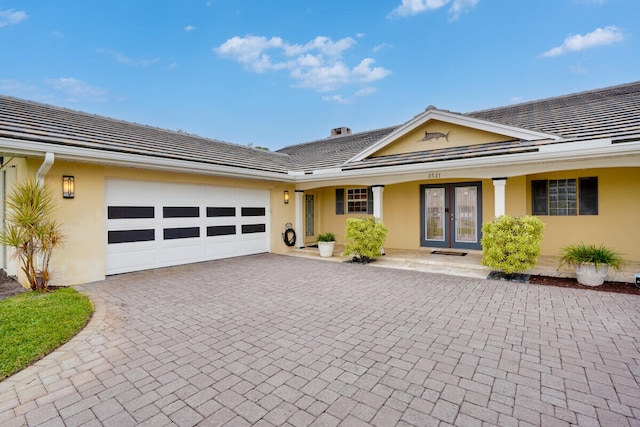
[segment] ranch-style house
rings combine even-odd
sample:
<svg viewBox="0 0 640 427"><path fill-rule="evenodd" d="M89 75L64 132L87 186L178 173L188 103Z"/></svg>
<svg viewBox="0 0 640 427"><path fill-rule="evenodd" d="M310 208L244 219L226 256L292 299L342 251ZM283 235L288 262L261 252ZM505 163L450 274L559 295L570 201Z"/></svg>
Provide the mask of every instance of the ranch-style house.
<svg viewBox="0 0 640 427"><path fill-rule="evenodd" d="M49 188L58 204L57 216L68 239L51 260L55 284L68 285L102 280L107 275L265 252L284 253L309 244L322 232L333 231L341 244L347 217L372 216L381 219L389 230L385 248L409 249L480 250L481 224L501 215L537 215L545 224L542 255L558 255L562 246L578 242L605 244L624 254L625 260L640 260L640 82L469 113L457 113L431 106L400 125L356 133L345 127L334 128L325 139L296 144L271 152L0 95L1 216L6 215L4 200L17 182L37 178ZM1 248L0 263L12 275L20 269L7 248ZM294 247L287 246L282 236L289 222L296 233Z"/></svg>

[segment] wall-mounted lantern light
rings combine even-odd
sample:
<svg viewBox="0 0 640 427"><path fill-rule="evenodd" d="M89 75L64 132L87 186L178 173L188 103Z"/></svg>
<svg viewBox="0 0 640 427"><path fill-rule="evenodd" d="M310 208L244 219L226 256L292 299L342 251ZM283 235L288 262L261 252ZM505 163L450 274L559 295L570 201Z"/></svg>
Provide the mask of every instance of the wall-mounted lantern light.
<svg viewBox="0 0 640 427"><path fill-rule="evenodd" d="M284 190L284 204L288 204L289 202L289 192L288 190Z"/></svg>
<svg viewBox="0 0 640 427"><path fill-rule="evenodd" d="M63 188L63 198L74 198L75 194L75 187L74 176L63 176L62 184Z"/></svg>

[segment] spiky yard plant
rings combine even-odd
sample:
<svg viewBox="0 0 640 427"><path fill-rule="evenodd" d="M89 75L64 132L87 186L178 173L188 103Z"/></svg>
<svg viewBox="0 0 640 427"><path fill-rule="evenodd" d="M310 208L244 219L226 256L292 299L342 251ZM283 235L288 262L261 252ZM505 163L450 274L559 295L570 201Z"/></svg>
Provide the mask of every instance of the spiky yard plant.
<svg viewBox="0 0 640 427"><path fill-rule="evenodd" d="M51 217L55 210L55 205L51 195L42 184L35 181L27 181L17 185L6 201L8 209L5 228L0 235L0 244L14 248L12 256L18 259L31 289L37 291L46 290L51 276L49 268L50 259L54 249L63 243L64 237L61 231L60 224Z"/></svg>

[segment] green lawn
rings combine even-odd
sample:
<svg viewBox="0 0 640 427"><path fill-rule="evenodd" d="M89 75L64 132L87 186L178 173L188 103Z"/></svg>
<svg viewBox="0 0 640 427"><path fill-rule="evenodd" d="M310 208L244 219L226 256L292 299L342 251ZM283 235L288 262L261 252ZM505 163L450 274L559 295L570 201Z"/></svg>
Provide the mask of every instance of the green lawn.
<svg viewBox="0 0 640 427"><path fill-rule="evenodd" d="M61 288L48 293L29 292L20 294L0 302L0 380L5 378L37 361L66 342L85 326L93 311L93 307L88 298L71 288Z"/></svg>

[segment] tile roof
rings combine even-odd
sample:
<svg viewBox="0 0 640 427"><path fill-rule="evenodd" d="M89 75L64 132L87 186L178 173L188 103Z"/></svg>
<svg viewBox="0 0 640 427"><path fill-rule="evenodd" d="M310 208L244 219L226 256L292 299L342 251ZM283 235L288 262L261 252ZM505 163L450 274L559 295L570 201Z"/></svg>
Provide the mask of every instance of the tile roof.
<svg viewBox="0 0 640 427"><path fill-rule="evenodd" d="M637 82L530 102L469 113L465 114L470 117L557 135L567 139L623 138L627 136L640 135L640 81Z"/></svg>
<svg viewBox="0 0 640 427"><path fill-rule="evenodd" d="M324 168L337 167L348 161L348 160L395 130L398 126L394 126L365 132L346 134L300 144L289 146L279 150L277 152L289 155L291 160L291 168L294 170L311 170Z"/></svg>
<svg viewBox="0 0 640 427"><path fill-rule="evenodd" d="M482 157L531 151L552 141L508 141L481 145L385 156L347 163L351 159L400 127L394 126L358 133L346 134L289 146L274 152L248 148L248 147L103 117L4 96L0 96L0 136L31 141L182 160L285 174L289 171L308 171L327 168L358 169L385 166L424 163L461 158ZM502 107L467 113L459 115L515 127L556 135L567 141L607 138L622 139L640 137L640 81L627 84Z"/></svg>
<svg viewBox="0 0 640 427"><path fill-rule="evenodd" d="M361 161L349 163L342 167L343 170L352 170L375 167L406 165L420 163L430 163L439 161L454 160L511 154L531 152L535 152L539 146L553 143L556 141L546 140L541 141L509 141L489 143L470 146L454 147L426 151L412 152L390 155L365 159Z"/></svg>
<svg viewBox="0 0 640 427"><path fill-rule="evenodd" d="M640 82L551 98L509 106L468 113L460 115L539 132L556 135L570 141L582 139L640 137ZM340 167L344 170L350 170L376 167L404 165L474 157L482 157L536 151L538 146L551 143L554 141L509 141L479 145L471 147L458 147L369 158L360 161L345 163L350 159L399 127L395 126L373 131L330 138L287 147L278 151L291 155L294 166L307 170L329 167Z"/></svg>
<svg viewBox="0 0 640 427"><path fill-rule="evenodd" d="M56 145L71 146L140 155L191 161L215 165L231 166L262 171L287 173L289 159L285 155L201 137L118 120L4 96L0 96L0 137L48 143Z"/></svg>

